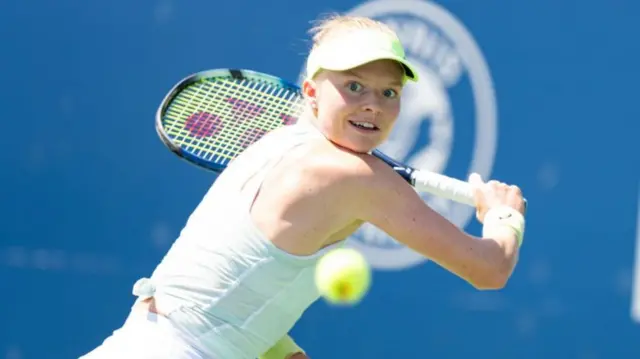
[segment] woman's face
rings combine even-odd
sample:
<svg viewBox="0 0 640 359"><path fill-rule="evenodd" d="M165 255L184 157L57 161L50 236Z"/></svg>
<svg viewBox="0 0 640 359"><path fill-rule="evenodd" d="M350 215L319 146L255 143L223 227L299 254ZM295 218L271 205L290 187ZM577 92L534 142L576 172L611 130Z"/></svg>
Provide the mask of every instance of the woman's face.
<svg viewBox="0 0 640 359"><path fill-rule="evenodd" d="M388 137L400 111L400 101L403 84L404 71L399 63L391 60L378 60L347 71L333 71L323 70L312 80L307 80L303 85L303 89L313 108L321 130L329 140L340 146L356 152L365 153L370 151L377 147Z"/></svg>

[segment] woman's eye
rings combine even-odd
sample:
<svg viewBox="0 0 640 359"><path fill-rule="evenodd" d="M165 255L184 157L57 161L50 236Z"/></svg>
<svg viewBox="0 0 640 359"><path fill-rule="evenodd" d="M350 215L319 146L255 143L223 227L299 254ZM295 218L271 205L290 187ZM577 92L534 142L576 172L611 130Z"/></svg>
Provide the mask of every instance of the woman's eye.
<svg viewBox="0 0 640 359"><path fill-rule="evenodd" d="M390 98L394 98L398 96L398 92L396 90L390 89L388 89L383 92L383 93L385 97Z"/></svg>
<svg viewBox="0 0 640 359"><path fill-rule="evenodd" d="M348 85L349 90L353 92L360 92L362 89L362 85L357 82L350 82Z"/></svg>

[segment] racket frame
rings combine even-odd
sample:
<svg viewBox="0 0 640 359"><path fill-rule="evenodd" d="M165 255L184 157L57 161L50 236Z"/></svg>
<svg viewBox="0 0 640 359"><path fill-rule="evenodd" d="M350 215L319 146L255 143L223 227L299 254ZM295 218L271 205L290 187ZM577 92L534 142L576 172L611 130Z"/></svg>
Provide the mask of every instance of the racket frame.
<svg viewBox="0 0 640 359"><path fill-rule="evenodd" d="M166 147L179 157L201 168L215 172L220 174L226 167L226 165L219 165L203 159L189 152L184 150L178 145L174 143L164 129L163 124L163 118L172 102L182 90L197 82L210 78L232 78L236 80L250 79L253 81L259 81L293 89L299 89L299 86L272 75L247 69L224 68L218 69L207 70L191 74L185 77L172 87L163 99L156 113L155 129L159 137Z"/></svg>

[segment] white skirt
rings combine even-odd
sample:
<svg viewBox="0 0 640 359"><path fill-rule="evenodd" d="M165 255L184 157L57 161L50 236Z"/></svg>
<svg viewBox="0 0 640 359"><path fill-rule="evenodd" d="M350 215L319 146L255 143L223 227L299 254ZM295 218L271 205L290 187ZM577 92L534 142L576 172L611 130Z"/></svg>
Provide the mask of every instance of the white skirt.
<svg viewBox="0 0 640 359"><path fill-rule="evenodd" d="M176 330L167 318L143 310L133 309L123 326L117 330L99 346L78 359L201 359L216 359L207 357L188 344L187 339L181 338L182 334Z"/></svg>

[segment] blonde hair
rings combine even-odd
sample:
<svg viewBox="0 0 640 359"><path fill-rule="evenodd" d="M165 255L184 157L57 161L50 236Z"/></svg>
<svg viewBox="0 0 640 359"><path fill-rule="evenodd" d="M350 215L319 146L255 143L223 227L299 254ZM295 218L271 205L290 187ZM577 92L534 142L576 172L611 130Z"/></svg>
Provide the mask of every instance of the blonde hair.
<svg viewBox="0 0 640 359"><path fill-rule="evenodd" d="M312 38L312 50L319 46L327 39L353 30L368 29L377 30L395 37L397 37L396 33L387 25L379 21L366 17L350 15L343 15L333 14L317 22L317 24L308 31Z"/></svg>

